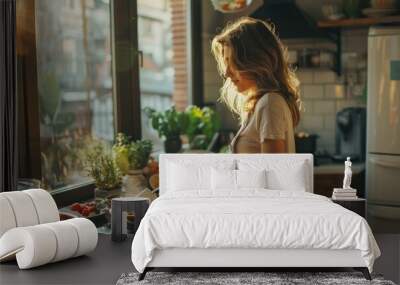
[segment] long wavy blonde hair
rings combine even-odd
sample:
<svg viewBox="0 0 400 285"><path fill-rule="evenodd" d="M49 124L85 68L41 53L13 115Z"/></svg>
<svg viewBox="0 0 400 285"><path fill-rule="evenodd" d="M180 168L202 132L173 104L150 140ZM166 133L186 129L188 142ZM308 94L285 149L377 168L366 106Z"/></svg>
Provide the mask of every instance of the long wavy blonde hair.
<svg viewBox="0 0 400 285"><path fill-rule="evenodd" d="M220 100L227 104L229 108L243 119L245 113L249 113L253 112L257 101L265 94L269 92L276 92L282 95L288 104L292 117L294 126L298 125L300 118L300 105L299 82L294 72L289 65L287 50L283 45L275 33L275 29L273 24L247 17L244 17L226 26L222 32L214 37L212 41L212 52L217 62L219 72L223 78L226 70L226 65L224 57L224 47L228 46L232 51L230 61L238 72L242 75L256 83L257 91L253 94L248 94L248 96L241 96L234 85L230 78L224 78L224 82L221 92Z"/></svg>

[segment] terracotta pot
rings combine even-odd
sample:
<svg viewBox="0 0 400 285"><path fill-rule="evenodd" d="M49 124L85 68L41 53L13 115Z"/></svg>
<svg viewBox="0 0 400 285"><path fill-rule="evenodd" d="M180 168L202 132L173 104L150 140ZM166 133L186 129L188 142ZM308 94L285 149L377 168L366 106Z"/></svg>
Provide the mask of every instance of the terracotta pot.
<svg viewBox="0 0 400 285"><path fill-rule="evenodd" d="M147 180L143 174L143 170L129 170L127 174L127 175L124 176L123 180L124 196L136 196L147 187Z"/></svg>

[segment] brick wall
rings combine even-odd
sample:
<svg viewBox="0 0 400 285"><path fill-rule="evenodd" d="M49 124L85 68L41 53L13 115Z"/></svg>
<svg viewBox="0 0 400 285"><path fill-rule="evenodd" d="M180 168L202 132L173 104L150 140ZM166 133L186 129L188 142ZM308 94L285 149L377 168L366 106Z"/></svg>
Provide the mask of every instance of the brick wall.
<svg viewBox="0 0 400 285"><path fill-rule="evenodd" d="M188 79L187 50L187 5L186 0L172 0L170 1L172 16L172 20L171 22L172 28L173 59L174 73L174 87L172 99L177 109L181 110L185 109L188 104Z"/></svg>

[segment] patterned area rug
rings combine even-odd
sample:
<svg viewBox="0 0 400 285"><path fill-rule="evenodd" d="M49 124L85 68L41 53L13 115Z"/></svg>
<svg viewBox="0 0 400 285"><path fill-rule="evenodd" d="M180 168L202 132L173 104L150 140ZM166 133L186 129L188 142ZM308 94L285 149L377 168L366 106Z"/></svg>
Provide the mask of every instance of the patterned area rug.
<svg viewBox="0 0 400 285"><path fill-rule="evenodd" d="M373 281L366 280L360 272L148 272L144 280L138 281L139 273L134 273L122 274L116 285L131 285L138 284L142 285L149 284L155 284L159 285L168 284L176 285L193 284L233 285L260 284L289 285L296 284L319 284L330 285L363 284L396 285L392 281L384 280L382 276L376 275L372 275Z"/></svg>

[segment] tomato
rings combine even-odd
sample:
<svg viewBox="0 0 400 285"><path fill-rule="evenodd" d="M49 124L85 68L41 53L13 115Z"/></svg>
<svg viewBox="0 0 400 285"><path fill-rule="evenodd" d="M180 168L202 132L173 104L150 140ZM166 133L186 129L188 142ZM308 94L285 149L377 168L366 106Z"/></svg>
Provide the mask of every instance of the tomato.
<svg viewBox="0 0 400 285"><path fill-rule="evenodd" d="M81 213L82 215L86 217L89 216L90 212L91 212L89 207L84 207Z"/></svg>
<svg viewBox="0 0 400 285"><path fill-rule="evenodd" d="M87 205L89 206L86 206L86 207L89 211L90 212L94 212L96 208L95 205L91 206Z"/></svg>
<svg viewBox="0 0 400 285"><path fill-rule="evenodd" d="M221 6L222 10L229 11L230 9L230 7L228 3L225 3Z"/></svg>
<svg viewBox="0 0 400 285"><path fill-rule="evenodd" d="M154 160L150 161L148 165L150 172L150 174L156 174L160 171L159 170L158 162Z"/></svg>
<svg viewBox="0 0 400 285"><path fill-rule="evenodd" d="M75 203L71 205L70 208L71 210L80 212L82 208L81 204L79 203Z"/></svg>

